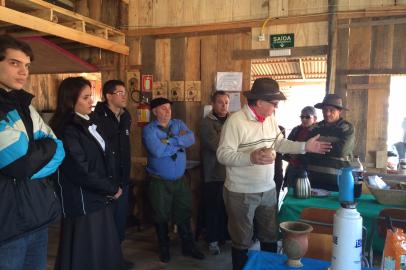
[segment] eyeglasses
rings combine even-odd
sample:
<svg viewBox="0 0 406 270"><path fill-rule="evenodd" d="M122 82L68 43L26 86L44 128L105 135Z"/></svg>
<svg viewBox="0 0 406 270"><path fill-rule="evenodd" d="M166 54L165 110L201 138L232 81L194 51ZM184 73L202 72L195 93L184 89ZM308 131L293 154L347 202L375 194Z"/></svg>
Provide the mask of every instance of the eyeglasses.
<svg viewBox="0 0 406 270"><path fill-rule="evenodd" d="M300 118L303 119L309 119L312 117L308 115L301 115Z"/></svg>
<svg viewBox="0 0 406 270"><path fill-rule="evenodd" d="M278 102L272 101L263 100L266 102L272 104L276 109L278 106Z"/></svg>
<svg viewBox="0 0 406 270"><path fill-rule="evenodd" d="M126 92L124 91L120 91L111 93L113 95L122 96L126 96Z"/></svg>

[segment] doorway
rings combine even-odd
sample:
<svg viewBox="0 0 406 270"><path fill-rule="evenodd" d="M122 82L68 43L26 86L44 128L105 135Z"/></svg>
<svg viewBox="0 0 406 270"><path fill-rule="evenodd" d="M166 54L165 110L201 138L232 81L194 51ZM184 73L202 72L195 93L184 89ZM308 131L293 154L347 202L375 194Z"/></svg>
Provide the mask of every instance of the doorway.
<svg viewBox="0 0 406 270"><path fill-rule="evenodd" d="M302 109L306 106L313 106L317 103L321 102L325 94L325 80L318 80L311 82L301 82L303 83L285 81L287 82L281 82L281 90L287 98L287 100L279 102L278 107L275 114L278 124L285 128L286 136L288 136L294 127L301 124L300 118L299 117ZM317 117L317 121L323 120L321 110L316 109Z"/></svg>
<svg viewBox="0 0 406 270"><path fill-rule="evenodd" d="M388 115L387 144L389 153L388 154L389 157L393 153L397 155L402 154L402 158L404 155L404 153L397 153L400 151L395 146L395 145L406 141L406 116L405 95L406 75L400 75L398 76L391 76L390 87L389 102Z"/></svg>
<svg viewBox="0 0 406 270"><path fill-rule="evenodd" d="M280 102L275 114L278 124L285 128L286 137L288 136L292 129L301 123L299 116L302 108L306 106L314 106L316 103L321 102L326 93L327 59L326 55L314 56L292 57L253 59L251 65L251 82L258 78L269 77L277 80L280 86L281 90L288 100ZM322 114L320 110L316 110L317 114L318 120L322 120Z"/></svg>

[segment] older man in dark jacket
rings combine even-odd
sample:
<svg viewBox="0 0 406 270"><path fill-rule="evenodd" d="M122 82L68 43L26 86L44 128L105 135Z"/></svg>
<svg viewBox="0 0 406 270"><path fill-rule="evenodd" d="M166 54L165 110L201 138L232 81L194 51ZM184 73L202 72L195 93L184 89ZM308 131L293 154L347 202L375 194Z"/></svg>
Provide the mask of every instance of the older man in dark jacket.
<svg viewBox="0 0 406 270"><path fill-rule="evenodd" d="M342 110L348 110L343 106L341 97L336 94L327 94L322 102L315 105L315 108L322 109L324 120L310 127L308 135L309 138L316 134L320 134L320 140L331 142L332 148L330 152L323 155L312 153L308 153L307 156L308 163L307 168L310 182L312 187L325 189L338 192L337 177L340 168L350 166L349 159L353 152L355 136L353 125L341 117Z"/></svg>

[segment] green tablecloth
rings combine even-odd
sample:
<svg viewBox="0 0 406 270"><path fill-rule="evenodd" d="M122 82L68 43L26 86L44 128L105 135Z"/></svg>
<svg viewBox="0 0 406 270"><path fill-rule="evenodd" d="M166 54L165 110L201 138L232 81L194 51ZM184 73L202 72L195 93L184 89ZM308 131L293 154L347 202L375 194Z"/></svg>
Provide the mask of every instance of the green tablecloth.
<svg viewBox="0 0 406 270"><path fill-rule="evenodd" d="M304 208L313 207L331 209L337 209L341 206L338 201L338 192L332 192L330 196L324 197L312 197L308 199L298 199L293 196L292 190L290 190L284 201L278 216L280 222L289 221L293 221L299 219L301 213ZM360 198L356 199L357 205L357 210L363 218L363 224L367 229L369 235L370 235L373 224L380 211L385 208L399 208L399 206L391 206L379 204L371 194L362 194ZM384 240L379 238L376 232L373 242L373 249L376 251L383 251Z"/></svg>

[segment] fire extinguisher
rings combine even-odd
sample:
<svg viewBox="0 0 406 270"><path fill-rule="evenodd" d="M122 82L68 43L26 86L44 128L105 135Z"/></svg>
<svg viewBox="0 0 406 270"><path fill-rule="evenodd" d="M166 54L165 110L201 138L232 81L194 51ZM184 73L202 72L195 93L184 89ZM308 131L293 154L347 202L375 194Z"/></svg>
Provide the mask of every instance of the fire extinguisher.
<svg viewBox="0 0 406 270"><path fill-rule="evenodd" d="M137 116L136 120L139 127L143 127L150 122L150 107L148 103L148 99L146 98L142 98L142 99L136 110Z"/></svg>

